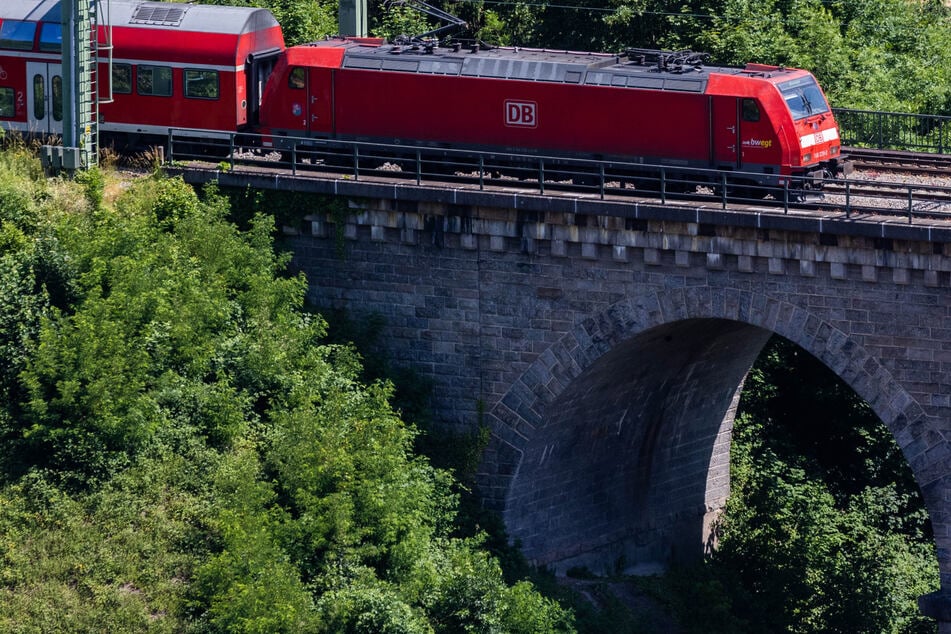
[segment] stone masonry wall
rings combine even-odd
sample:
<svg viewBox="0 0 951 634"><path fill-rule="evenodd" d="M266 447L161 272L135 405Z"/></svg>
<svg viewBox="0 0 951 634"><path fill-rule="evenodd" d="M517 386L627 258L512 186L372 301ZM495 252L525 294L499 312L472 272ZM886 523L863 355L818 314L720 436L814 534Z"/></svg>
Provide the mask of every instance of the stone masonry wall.
<svg viewBox="0 0 951 634"><path fill-rule="evenodd" d="M708 526L727 493L729 434L742 379L769 334L785 336L824 362L864 398L894 434L922 487L934 523L943 588L951 588L951 551L949 417L951 410L951 259L948 245L929 232L888 229L844 220L818 231L754 227L746 216L718 223L574 213L556 207L536 210L366 199L352 205L342 228L320 212L309 216L299 232L287 236L296 267L308 273L311 300L320 307L347 309L353 317L377 313L385 319L384 340L392 362L411 366L434 381L432 407L442 424L461 429L485 423L493 431L479 480L486 503L502 512L511 531L534 561L555 566L648 567L699 553L708 545Z"/></svg>

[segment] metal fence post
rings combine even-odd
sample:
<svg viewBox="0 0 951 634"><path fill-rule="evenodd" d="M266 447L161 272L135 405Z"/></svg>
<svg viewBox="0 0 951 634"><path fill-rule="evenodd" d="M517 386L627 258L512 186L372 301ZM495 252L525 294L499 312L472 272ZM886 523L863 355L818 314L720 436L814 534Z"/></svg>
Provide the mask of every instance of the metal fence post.
<svg viewBox="0 0 951 634"><path fill-rule="evenodd" d="M884 149L883 128L883 115L880 111L876 116L877 124L878 140L877 149Z"/></svg>
<svg viewBox="0 0 951 634"><path fill-rule="evenodd" d="M845 182L845 202L846 218L850 218L851 208L851 183L848 179Z"/></svg>

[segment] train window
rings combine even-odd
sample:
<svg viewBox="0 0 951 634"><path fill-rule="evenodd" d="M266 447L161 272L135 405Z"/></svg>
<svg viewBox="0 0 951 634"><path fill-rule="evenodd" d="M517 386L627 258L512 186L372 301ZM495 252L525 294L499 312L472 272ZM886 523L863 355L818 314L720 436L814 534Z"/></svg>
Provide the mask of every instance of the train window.
<svg viewBox="0 0 951 634"><path fill-rule="evenodd" d="M46 117L45 94L45 83L44 76L40 74L36 74L33 78L33 102L34 118L37 120L42 120Z"/></svg>
<svg viewBox="0 0 951 634"><path fill-rule="evenodd" d="M742 99L742 117L743 121L756 122L760 120L760 109L758 103L753 99L747 99Z"/></svg>
<svg viewBox="0 0 951 634"><path fill-rule="evenodd" d="M804 77L779 84L778 87L795 121L813 115L828 113L830 109L824 97L815 80L810 74Z"/></svg>
<svg viewBox="0 0 951 634"><path fill-rule="evenodd" d="M52 118L58 122L63 120L63 100L64 96L63 89L63 82L62 77L58 75L53 75L51 83L52 109Z"/></svg>
<svg viewBox="0 0 951 634"><path fill-rule="evenodd" d="M306 72L304 68L300 67L295 67L290 71L288 86L293 89L304 89L306 82Z"/></svg>
<svg viewBox="0 0 951 634"><path fill-rule="evenodd" d="M185 96L190 98L215 99L219 98L219 76L217 71L209 70L190 70L186 69L184 72L184 88Z"/></svg>
<svg viewBox="0 0 951 634"><path fill-rule="evenodd" d="M132 91L132 67L128 64L114 64L112 70L112 92L119 94L130 94Z"/></svg>
<svg viewBox="0 0 951 634"><path fill-rule="evenodd" d="M14 97L15 93L13 88L0 87L0 117L7 118L15 116L15 106Z"/></svg>
<svg viewBox="0 0 951 634"><path fill-rule="evenodd" d="M59 23L44 23L41 28L39 47L41 51L50 52L60 52L62 49L62 25Z"/></svg>
<svg viewBox="0 0 951 634"><path fill-rule="evenodd" d="M140 95L163 96L172 96L172 67L145 65L137 65L137 91Z"/></svg>
<svg viewBox="0 0 951 634"><path fill-rule="evenodd" d="M33 46L36 27L36 22L12 20L4 20L0 28L0 48L23 50L32 50Z"/></svg>

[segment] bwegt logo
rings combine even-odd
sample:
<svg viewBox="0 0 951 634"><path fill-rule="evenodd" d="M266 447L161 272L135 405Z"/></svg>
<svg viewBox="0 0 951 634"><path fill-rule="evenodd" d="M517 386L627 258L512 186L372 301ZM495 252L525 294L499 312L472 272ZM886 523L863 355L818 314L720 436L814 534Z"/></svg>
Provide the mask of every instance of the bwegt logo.
<svg viewBox="0 0 951 634"><path fill-rule="evenodd" d="M537 102L507 100L504 104L505 118L505 125L509 126L526 127L531 127L533 128L537 126Z"/></svg>

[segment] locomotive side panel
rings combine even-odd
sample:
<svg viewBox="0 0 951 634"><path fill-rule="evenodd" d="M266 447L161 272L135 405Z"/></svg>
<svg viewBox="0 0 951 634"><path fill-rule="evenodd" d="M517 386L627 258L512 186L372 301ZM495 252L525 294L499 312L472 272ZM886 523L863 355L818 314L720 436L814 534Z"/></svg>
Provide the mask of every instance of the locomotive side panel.
<svg viewBox="0 0 951 634"><path fill-rule="evenodd" d="M703 94L669 92L571 84L342 69L337 71L334 83L334 108L337 137L407 142L418 141L475 147L565 153L706 166L709 162L708 101Z"/></svg>

